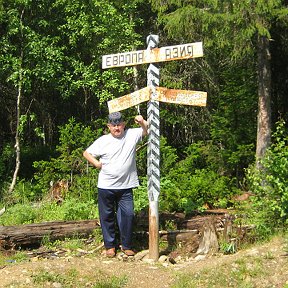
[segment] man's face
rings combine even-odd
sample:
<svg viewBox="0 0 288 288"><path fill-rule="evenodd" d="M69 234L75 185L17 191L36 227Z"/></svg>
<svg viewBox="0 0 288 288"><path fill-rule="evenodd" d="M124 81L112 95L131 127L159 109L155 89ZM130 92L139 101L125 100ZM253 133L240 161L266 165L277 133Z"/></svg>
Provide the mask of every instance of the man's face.
<svg viewBox="0 0 288 288"><path fill-rule="evenodd" d="M112 124L110 123L107 125L109 129L111 134L113 135L111 136L118 138L122 136L124 132L125 127L125 123L123 122L122 122L118 124Z"/></svg>

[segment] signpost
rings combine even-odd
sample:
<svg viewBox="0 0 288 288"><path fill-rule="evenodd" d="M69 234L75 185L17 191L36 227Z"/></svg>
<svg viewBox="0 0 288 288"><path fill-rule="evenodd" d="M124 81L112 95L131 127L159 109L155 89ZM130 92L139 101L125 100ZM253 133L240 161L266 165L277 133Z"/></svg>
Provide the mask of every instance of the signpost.
<svg viewBox="0 0 288 288"><path fill-rule="evenodd" d="M160 79L160 72L157 64L151 63L148 68L147 73L147 86L151 88L151 98L147 106L147 120L149 124L147 154L147 165L148 187L149 209L149 258L157 261L159 257L159 225L158 200L160 192L160 126L159 103L156 99L156 89L159 85ZM157 35L149 35L147 38L147 50L151 51L158 46L159 38Z"/></svg>
<svg viewBox="0 0 288 288"><path fill-rule="evenodd" d="M102 56L102 69L117 67L121 67L152 63L162 62L176 60L194 58L203 56L203 51L202 42L197 42L193 43L184 44L180 45L170 46L159 48L154 47L151 49L128 52L115 54L106 55ZM151 35L147 37L154 37Z"/></svg>
<svg viewBox="0 0 288 288"><path fill-rule="evenodd" d="M159 69L156 63L161 62L184 59L194 58L203 56L203 51L202 42L191 43L179 45L157 48L159 41L158 35L149 35L147 38L147 49L143 50L114 54L102 56L102 69L117 67L131 66L150 63L147 72L147 87L108 102L109 113L120 111L141 103L148 100L147 111L147 120L149 125L148 136L147 163L148 187L149 209L149 258L153 260L157 261L159 257L159 225L158 200L160 193L160 128L159 101L163 102L186 105L201 106L206 106L207 92L171 89L159 87L160 77Z"/></svg>

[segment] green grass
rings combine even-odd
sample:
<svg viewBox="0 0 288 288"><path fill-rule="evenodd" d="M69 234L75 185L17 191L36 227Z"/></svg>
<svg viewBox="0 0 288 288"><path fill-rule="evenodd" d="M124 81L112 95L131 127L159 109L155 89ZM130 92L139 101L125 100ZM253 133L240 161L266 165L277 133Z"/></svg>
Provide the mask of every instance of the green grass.
<svg viewBox="0 0 288 288"><path fill-rule="evenodd" d="M20 263L25 261L29 259L28 258L27 253L20 251L14 253L10 252L7 252L6 255L2 252L0 252L0 266L12 265L16 263Z"/></svg>
<svg viewBox="0 0 288 288"><path fill-rule="evenodd" d="M275 259L268 253L267 255L254 257L244 257L239 259L232 263L226 264L219 264L219 267L207 268L198 272L186 274L186 273L178 274L177 279L173 287L174 288L211 288L209 287L218 288L228 287L243 288L250 288L259 287L259 283L261 283L263 279L268 279L273 276L274 271L266 268L270 267ZM274 287L273 285L268 287Z"/></svg>
<svg viewBox="0 0 288 288"><path fill-rule="evenodd" d="M73 268L68 270L59 272L53 271L48 271L44 269L40 269L33 272L31 276L31 282L26 284L18 282L17 280L7 286L10 287L32 287L36 288L49 287L74 288L84 287L99 288L119 288L124 287L127 283L127 277L125 276L118 277L104 274L104 273L100 271L96 271L92 274L86 275L81 275L77 269Z"/></svg>
<svg viewBox="0 0 288 288"><path fill-rule="evenodd" d="M88 275L90 276L85 275L80 277L79 272L75 269L71 269L61 273L49 272L44 270L40 270L34 273L32 276L34 287L49 287L54 284L59 283L59 286L65 288L83 287L102 288L116 288L125 287L127 280L126 276L122 277L109 276L105 275L99 271L96 271L94 275Z"/></svg>

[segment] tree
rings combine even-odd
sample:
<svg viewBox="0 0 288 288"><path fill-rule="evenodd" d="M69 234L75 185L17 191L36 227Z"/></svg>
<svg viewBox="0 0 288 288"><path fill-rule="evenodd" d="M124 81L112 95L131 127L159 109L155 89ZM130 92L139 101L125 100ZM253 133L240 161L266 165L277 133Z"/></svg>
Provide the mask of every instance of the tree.
<svg viewBox="0 0 288 288"><path fill-rule="evenodd" d="M13 176L12 181L9 188L9 193L11 193L16 185L16 181L20 167L21 145L20 145L21 114L23 91L25 84L23 80L23 75L26 71L23 67L24 50L23 46L24 30L23 21L24 9L22 6L18 11L14 10L12 11L10 20L11 22L7 25L11 25L6 37L3 37L1 42L5 46L1 49L7 50L8 54L6 57L3 54L0 60L2 62L4 70L9 71L9 75L7 80L11 82L16 89L17 93L16 102L16 110L15 145L16 161L15 168ZM8 37L14 37L21 43L17 48L9 43ZM13 52L15 53L13 56ZM9 67L11 64L11 68Z"/></svg>
<svg viewBox="0 0 288 288"><path fill-rule="evenodd" d="M271 137L271 71L270 60L271 54L269 44L272 28L275 23L283 21L287 21L288 10L285 1L275 0L266 1L262 0L254 0L244 1L240 0L226 1L215 1L211 0L201 1L173 1L151 0L152 5L158 12L159 18L161 22L165 27L170 37L181 39L185 37L189 39L203 39L205 44L206 50L213 49L213 51L221 50L225 55L226 59L232 58L235 62L239 61L248 55L253 55L257 52L258 96L258 111L256 157L258 160L264 155L270 143Z"/></svg>
<svg viewBox="0 0 288 288"><path fill-rule="evenodd" d="M129 85L129 73L120 71L101 71L101 56L105 54L128 50L133 46L139 45L139 36L134 30L135 23L128 17L135 7L133 2L121 5L116 1L93 0L89 1L47 0L32 1L20 0L14 1L4 0L0 15L0 62L2 68L0 72L0 89L7 101L3 101L7 115L6 119L10 119L9 127L13 129L6 134L15 135L16 166L12 183L9 191L13 190L20 167L21 144L26 143L31 146L47 144L53 145L53 138L57 131L56 127L66 121L72 115L87 122L96 117L101 117L103 112L107 112L106 101L122 93ZM42 137L43 142L39 143L38 135ZM5 140L1 139L1 147ZM33 128L32 118L35 119ZM29 127L30 134L23 132L28 132ZM10 142L7 137L5 141Z"/></svg>

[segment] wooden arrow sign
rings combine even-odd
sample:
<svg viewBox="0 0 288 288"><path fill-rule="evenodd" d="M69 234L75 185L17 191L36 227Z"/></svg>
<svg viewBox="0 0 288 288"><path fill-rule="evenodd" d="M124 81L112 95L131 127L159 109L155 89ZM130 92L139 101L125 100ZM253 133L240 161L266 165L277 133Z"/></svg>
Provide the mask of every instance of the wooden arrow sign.
<svg viewBox="0 0 288 288"><path fill-rule="evenodd" d="M206 106L207 92L188 90L169 89L162 87L156 87L156 95L152 98L154 100L162 102L178 104L196 106ZM108 103L109 113L111 113L129 108L151 99L151 93L152 89L150 87L146 87L132 93L109 101Z"/></svg>
<svg viewBox="0 0 288 288"><path fill-rule="evenodd" d="M144 88L139 90L132 93L109 101L108 104L109 113L111 113L123 110L133 106L135 106L150 99L151 89L150 87L146 87Z"/></svg>
<svg viewBox="0 0 288 288"><path fill-rule="evenodd" d="M149 63L163 62L168 61L201 57L203 56L203 49L202 42L196 42L194 43L190 43L164 47L151 49L134 51L115 54L106 55L102 56L102 69L117 67L121 67L137 65Z"/></svg>
<svg viewBox="0 0 288 288"><path fill-rule="evenodd" d="M199 106L206 106L207 96L207 92L197 91L186 90L170 89L162 87L156 87L156 91L157 91L155 100L162 102L163 102L186 105Z"/></svg>

